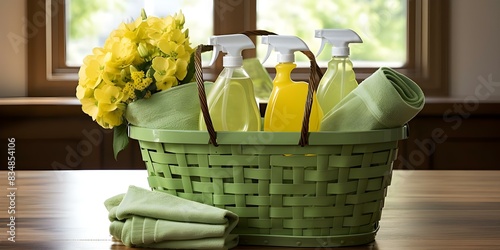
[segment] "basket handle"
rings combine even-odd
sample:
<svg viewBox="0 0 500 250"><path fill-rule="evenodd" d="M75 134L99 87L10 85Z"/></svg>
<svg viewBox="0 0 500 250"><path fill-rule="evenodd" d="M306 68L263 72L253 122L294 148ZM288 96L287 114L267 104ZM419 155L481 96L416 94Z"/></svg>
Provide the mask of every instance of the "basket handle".
<svg viewBox="0 0 500 250"><path fill-rule="evenodd" d="M215 146L218 146L217 139L216 141L217 135L213 125L209 112L205 89L204 86L204 82L202 69L201 62L201 53L213 50L213 45L204 45L202 44L197 46L194 57L195 71L195 76L197 83L198 93L200 104L201 109L206 126L210 137L209 142Z"/></svg>
<svg viewBox="0 0 500 250"><path fill-rule="evenodd" d="M205 90L201 61L201 53L213 50L213 45L205 45L201 44L197 48L194 55L195 69L195 77L197 82L200 104L203 116L210 138L209 142L215 146L218 146L217 139L217 134L215 130L209 113ZM314 54L310 51L300 51L310 59L310 71L308 89L308 93L305 105L303 121L301 131L301 137L299 143L300 146L304 146L308 144L309 134L309 123L313 100L313 96L318 87L319 81L323 75L321 70L316 61ZM246 31L242 33L248 36L259 35L276 35L276 33L263 30L255 30L251 31Z"/></svg>

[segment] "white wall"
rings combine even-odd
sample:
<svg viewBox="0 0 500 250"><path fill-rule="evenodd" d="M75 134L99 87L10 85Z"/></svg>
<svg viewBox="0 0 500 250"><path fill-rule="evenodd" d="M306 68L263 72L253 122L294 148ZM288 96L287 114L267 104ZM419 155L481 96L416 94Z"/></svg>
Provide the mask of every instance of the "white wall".
<svg viewBox="0 0 500 250"><path fill-rule="evenodd" d="M450 95L458 97L469 97L477 95L476 90L478 90L479 96L478 100L490 95L489 99L500 99L500 1L496 0L451 0L451 11L450 54ZM493 82L490 86L496 86L493 88L480 87L484 80L488 81L490 76Z"/></svg>
<svg viewBox="0 0 500 250"><path fill-rule="evenodd" d="M26 11L26 0L0 0L0 85L0 97L26 96L27 86L27 61L26 56L27 54L25 41L26 37L24 29L25 29ZM16 42L11 42L15 40Z"/></svg>
<svg viewBox="0 0 500 250"><path fill-rule="evenodd" d="M481 83L480 77L486 80L491 76L492 80L500 85L500 27L500 0L451 0L450 63L450 95L457 97L464 97L476 95L475 91ZM25 44L14 44L8 38L14 36L23 37L24 33L26 14L26 0L0 0L0 97L11 96L26 96L27 78L26 49ZM491 89L489 99L500 99L500 86ZM483 96L488 93L480 92Z"/></svg>

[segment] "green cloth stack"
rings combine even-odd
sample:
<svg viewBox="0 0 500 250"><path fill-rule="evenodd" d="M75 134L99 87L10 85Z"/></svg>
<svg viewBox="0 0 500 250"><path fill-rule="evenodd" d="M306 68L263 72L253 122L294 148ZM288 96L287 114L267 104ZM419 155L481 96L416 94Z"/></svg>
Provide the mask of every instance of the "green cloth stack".
<svg viewBox="0 0 500 250"><path fill-rule="evenodd" d="M173 249L228 249L238 245L238 235L229 234L238 222L238 216L230 211L188 200L159 191L151 191L134 186L130 186L126 194L120 194L107 199L104 203L109 213L110 227L110 232L113 237L122 241L128 247L139 247Z"/></svg>
<svg viewBox="0 0 500 250"><path fill-rule="evenodd" d="M404 75L390 68L382 67L367 78L363 82L336 105L332 110L325 114L320 127L320 131L361 131L390 128L401 127L418 114L423 108L425 101L424 93L416 83Z"/></svg>

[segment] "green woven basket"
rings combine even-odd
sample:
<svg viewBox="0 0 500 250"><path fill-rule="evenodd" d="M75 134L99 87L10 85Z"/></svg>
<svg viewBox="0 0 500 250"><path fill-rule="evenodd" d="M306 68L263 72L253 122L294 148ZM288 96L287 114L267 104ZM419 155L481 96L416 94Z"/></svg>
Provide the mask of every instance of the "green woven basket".
<svg viewBox="0 0 500 250"><path fill-rule="evenodd" d="M301 132L216 132L213 128L207 106L201 71L200 53L211 48L199 45L195 57L196 74L201 108L208 131L187 131L154 129L129 126L129 137L138 140L148 173L148 181L151 188L191 200L230 210L239 216L239 223L232 233L240 234L240 245L292 246L297 247L330 247L360 245L372 242L378 229L387 189L391 180L393 162L396 158L398 141L407 138L407 126L390 129L355 132L308 132L308 123L313 93L316 89L319 73L313 54L306 54L311 60L310 88Z"/></svg>
<svg viewBox="0 0 500 250"><path fill-rule="evenodd" d="M297 145L301 133L245 132L217 132L218 147L208 143L209 135L202 131L184 131L158 130L130 126L129 131L130 137L138 140L149 175L148 179L151 189L164 191L177 196L233 211L241 218L234 233L240 234L240 244L258 245L315 247L359 245L368 243L374 240L380 218L386 192L391 179L393 161L396 157L398 141L407 137L407 127L365 132L316 132L310 133L308 146Z"/></svg>

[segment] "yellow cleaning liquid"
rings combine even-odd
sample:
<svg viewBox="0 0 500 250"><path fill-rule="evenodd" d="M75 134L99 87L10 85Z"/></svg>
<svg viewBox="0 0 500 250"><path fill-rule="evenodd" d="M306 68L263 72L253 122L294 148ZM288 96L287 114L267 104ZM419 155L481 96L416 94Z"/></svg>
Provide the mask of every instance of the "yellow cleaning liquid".
<svg viewBox="0 0 500 250"><path fill-rule="evenodd" d="M261 123L260 113L256 104L252 82L250 78L246 76L238 69L224 69L220 77L218 77L212 89L207 97L207 101L213 125L216 131L260 131ZM199 125L201 130L207 130L202 114L200 116Z"/></svg>
<svg viewBox="0 0 500 250"><path fill-rule="evenodd" d="M358 86L352 64L348 57L333 57L331 61L328 64L328 68L320 82L318 87L317 94L318 101L323 111L327 113L333 109L343 98Z"/></svg>
<svg viewBox="0 0 500 250"><path fill-rule="evenodd" d="M292 71L297 65L293 63L279 63L276 67L276 76L273 82L273 87L266 110L264 121L264 131L281 132L297 132L301 131L303 121L305 105L308 91L308 83L304 82L293 82L290 76ZM319 131L320 124L323 114L315 96L313 96L313 104L309 124L309 131Z"/></svg>

